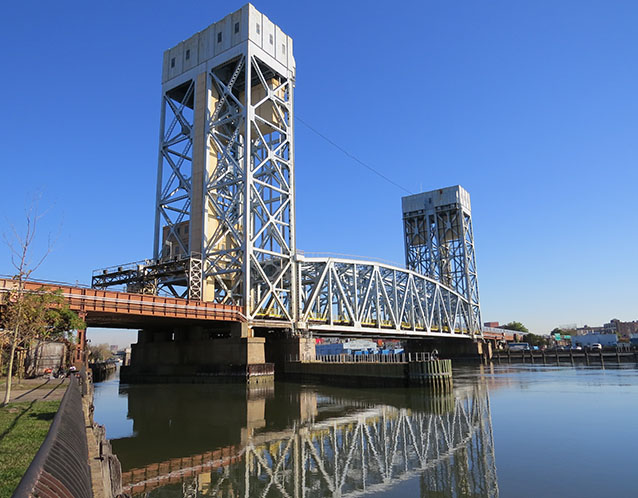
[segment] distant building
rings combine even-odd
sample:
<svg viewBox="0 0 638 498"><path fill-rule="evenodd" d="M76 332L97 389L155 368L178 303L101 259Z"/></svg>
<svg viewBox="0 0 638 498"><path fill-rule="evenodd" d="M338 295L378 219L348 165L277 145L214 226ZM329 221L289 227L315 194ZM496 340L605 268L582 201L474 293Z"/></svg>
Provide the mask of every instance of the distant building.
<svg viewBox="0 0 638 498"><path fill-rule="evenodd" d="M594 333L597 334L615 334L620 338L629 339L631 335L638 333L638 321L624 322L617 319L613 319L601 326L590 326L586 325L576 329L576 335L586 335Z"/></svg>
<svg viewBox="0 0 638 498"><path fill-rule="evenodd" d="M378 349L377 345L374 341L363 339L355 339L340 343L342 342L337 343L316 345L316 354L321 355L354 354L358 352L363 353L376 353Z"/></svg>
<svg viewBox="0 0 638 498"><path fill-rule="evenodd" d="M587 325L582 326L584 327L580 327L576 329L576 334L578 335L601 334L605 333L605 328L602 326L596 326L592 327Z"/></svg>
<svg viewBox="0 0 638 498"><path fill-rule="evenodd" d="M608 323L604 324L603 328L604 328L605 333L614 333L621 337L630 338L634 334L638 334L638 321L624 322L617 319L613 319Z"/></svg>
<svg viewBox="0 0 638 498"><path fill-rule="evenodd" d="M573 346L577 346L586 347L596 343L600 343L603 347L610 346L617 346L618 340L616 334L594 333L589 333L589 334L573 336L571 338Z"/></svg>
<svg viewBox="0 0 638 498"><path fill-rule="evenodd" d="M499 322L486 322L482 325L484 325L484 327L497 328L499 328Z"/></svg>

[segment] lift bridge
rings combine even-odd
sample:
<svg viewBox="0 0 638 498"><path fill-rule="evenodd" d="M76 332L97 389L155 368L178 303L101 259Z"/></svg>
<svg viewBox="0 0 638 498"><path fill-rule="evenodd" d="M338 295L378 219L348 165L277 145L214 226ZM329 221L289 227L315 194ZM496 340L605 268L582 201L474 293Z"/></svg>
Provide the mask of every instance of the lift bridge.
<svg viewBox="0 0 638 498"><path fill-rule="evenodd" d="M172 295L190 300L241 306L249 326L289 329L296 333L351 334L406 337L443 336L472 337L482 334L470 201L469 194L458 185L402 198L406 268L345 257L307 257L296 249L294 130L295 63L292 39L249 4L164 52L153 257L144 261L94 271L91 285L99 290L119 284L131 292Z"/></svg>

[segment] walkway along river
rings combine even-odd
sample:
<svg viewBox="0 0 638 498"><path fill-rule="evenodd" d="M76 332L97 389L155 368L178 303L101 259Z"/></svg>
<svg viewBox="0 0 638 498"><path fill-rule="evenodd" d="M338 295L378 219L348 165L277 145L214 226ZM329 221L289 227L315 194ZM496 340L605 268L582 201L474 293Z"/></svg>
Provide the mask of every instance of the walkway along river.
<svg viewBox="0 0 638 498"><path fill-rule="evenodd" d="M532 365L456 367L453 392L443 395L432 395L422 388L339 388L276 382L274 386L253 390L237 385L120 385L117 379L95 385L95 419L104 426L122 466L125 489L138 496L356 496L364 492L369 496L468 496L635 496L632 473L638 434L632 417L638 407L638 373L632 365L611 368Z"/></svg>

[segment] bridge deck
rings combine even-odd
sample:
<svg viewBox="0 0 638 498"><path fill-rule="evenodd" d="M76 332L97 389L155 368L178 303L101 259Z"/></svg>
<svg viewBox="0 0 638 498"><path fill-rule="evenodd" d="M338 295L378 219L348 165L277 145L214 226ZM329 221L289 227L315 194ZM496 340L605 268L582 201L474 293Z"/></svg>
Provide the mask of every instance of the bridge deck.
<svg viewBox="0 0 638 498"><path fill-rule="evenodd" d="M56 283L29 281L24 284L25 292L37 292L44 288L48 291L60 291L71 310L86 314L85 320L88 326L107 327L121 327L140 328L145 326L166 325L178 322L182 324L215 321L236 322L245 321L242 307L170 297L101 290ZM0 278L0 293L8 292L17 289L17 281L10 279Z"/></svg>

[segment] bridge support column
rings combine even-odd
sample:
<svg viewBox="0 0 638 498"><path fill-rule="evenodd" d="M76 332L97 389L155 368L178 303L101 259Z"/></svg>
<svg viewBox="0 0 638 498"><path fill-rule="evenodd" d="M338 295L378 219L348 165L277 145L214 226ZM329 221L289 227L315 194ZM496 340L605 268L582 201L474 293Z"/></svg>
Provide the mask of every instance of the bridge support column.
<svg viewBox="0 0 638 498"><path fill-rule="evenodd" d="M197 383L216 382L243 382L254 383L269 382L274 379L274 366L265 362L265 339L253 336L252 331L245 323L221 323L208 327L198 326L177 328L147 329L138 331L138 342L132 345L131 367L122 367L121 377L124 382L148 382L152 383L171 382Z"/></svg>
<svg viewBox="0 0 638 498"><path fill-rule="evenodd" d="M453 338L431 338L426 339L410 339L403 341L406 353L417 352L431 352L437 349L439 357L449 359L460 361L481 361L484 357L491 358L491 353L492 349L489 344L478 341L476 342L469 339Z"/></svg>
<svg viewBox="0 0 638 498"><path fill-rule="evenodd" d="M88 353L87 349L86 328L81 330L77 330L78 338L76 347L73 353L73 356L70 362L79 370L84 366L86 366ZM86 312L83 311L78 313L79 318L84 321L86 318Z"/></svg>
<svg viewBox="0 0 638 498"><path fill-rule="evenodd" d="M300 335L293 336L288 331L278 331L258 330L257 334L265 337L266 342L265 347L266 361L275 364L275 370L277 374L284 373L288 362L308 361L312 361L316 358L315 342L314 338Z"/></svg>

